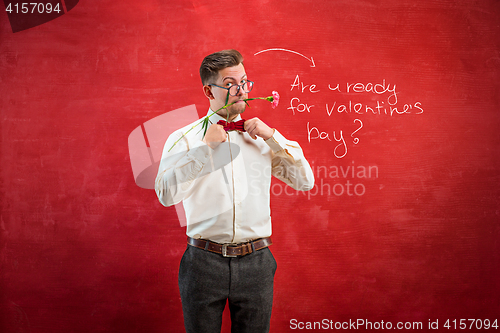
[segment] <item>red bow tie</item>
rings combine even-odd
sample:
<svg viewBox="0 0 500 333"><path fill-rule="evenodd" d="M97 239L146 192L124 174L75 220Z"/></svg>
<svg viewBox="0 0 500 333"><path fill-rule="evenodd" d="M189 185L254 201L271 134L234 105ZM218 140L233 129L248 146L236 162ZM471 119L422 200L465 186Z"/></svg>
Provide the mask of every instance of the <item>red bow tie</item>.
<svg viewBox="0 0 500 333"><path fill-rule="evenodd" d="M229 131L236 130L241 132L245 132L244 126L245 120L241 119L243 120L241 120L234 122L227 122L223 120L219 120L217 124L221 125L223 126L225 131Z"/></svg>

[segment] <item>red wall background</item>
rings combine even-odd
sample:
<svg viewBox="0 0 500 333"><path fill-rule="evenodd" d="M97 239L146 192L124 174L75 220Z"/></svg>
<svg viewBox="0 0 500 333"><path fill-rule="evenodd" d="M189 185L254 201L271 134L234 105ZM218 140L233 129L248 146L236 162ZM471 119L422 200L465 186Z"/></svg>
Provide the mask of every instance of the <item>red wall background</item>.
<svg viewBox="0 0 500 333"><path fill-rule="evenodd" d="M362 319L374 322L423 322L423 332L438 319L440 332L448 319L500 319L499 129L500 63L500 2L492 0L476 1L264 1L82 1L55 20L14 34L6 12L0 13L0 115L1 145L0 332L183 332L183 321L176 274L185 245L185 229L181 227L174 209L161 207L154 192L135 185L127 142L130 132L151 118L194 103L201 117L209 106L202 93L198 70L203 56L228 47L242 51L249 78L257 83L252 96L268 96L273 89L281 93L281 103L275 111L265 102L255 101L247 111L277 128L287 137L299 142L316 172L316 187L307 194L296 193L275 182L272 188L273 252L277 260L272 332L293 332L290 321L312 322L326 319L340 323Z"/></svg>

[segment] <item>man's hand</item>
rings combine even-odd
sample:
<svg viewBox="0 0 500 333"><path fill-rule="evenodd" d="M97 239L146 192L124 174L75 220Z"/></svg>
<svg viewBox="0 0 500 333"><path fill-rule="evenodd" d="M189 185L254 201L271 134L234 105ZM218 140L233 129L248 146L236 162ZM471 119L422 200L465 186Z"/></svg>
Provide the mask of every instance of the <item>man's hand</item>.
<svg viewBox="0 0 500 333"><path fill-rule="evenodd" d="M213 149L215 149L221 143L226 141L227 139L227 134L222 125L214 124L212 124L208 129L203 140L204 144L205 143Z"/></svg>
<svg viewBox="0 0 500 333"><path fill-rule="evenodd" d="M248 134L254 139L258 137L260 137L266 140L272 137L275 131L258 118L251 118L253 119L246 120L244 124L244 127Z"/></svg>

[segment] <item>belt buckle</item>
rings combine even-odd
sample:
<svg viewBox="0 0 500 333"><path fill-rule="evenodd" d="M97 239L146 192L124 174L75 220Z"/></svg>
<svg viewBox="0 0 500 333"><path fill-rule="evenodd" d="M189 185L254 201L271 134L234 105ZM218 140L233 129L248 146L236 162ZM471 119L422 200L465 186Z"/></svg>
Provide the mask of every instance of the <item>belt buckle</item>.
<svg viewBox="0 0 500 333"><path fill-rule="evenodd" d="M227 253L227 249L228 245L231 245L229 244L223 244L222 247L222 253L223 257L237 257L237 255L228 255Z"/></svg>

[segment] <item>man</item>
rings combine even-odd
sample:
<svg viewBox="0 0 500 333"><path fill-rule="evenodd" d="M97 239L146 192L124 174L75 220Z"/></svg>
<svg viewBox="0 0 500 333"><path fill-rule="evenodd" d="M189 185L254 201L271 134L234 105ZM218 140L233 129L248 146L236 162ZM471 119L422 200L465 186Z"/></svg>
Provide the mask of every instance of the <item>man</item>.
<svg viewBox="0 0 500 333"><path fill-rule="evenodd" d="M231 312L232 332L269 332L273 293L273 284L276 262L268 247L271 243L270 190L271 174L297 190L308 191L314 186L313 173L298 144L287 140L275 129L271 128L258 118L247 119L237 132L223 129L242 121L241 116L246 106L245 101L254 84L247 78L241 54L235 50L226 50L206 56L200 67L203 90L210 103L208 126L205 133L198 121L173 133L166 142L155 185L156 192L161 203L166 206L183 202L187 220L188 246L181 260L179 272L179 285L186 331L196 333L221 332L222 314L227 301Z"/></svg>

